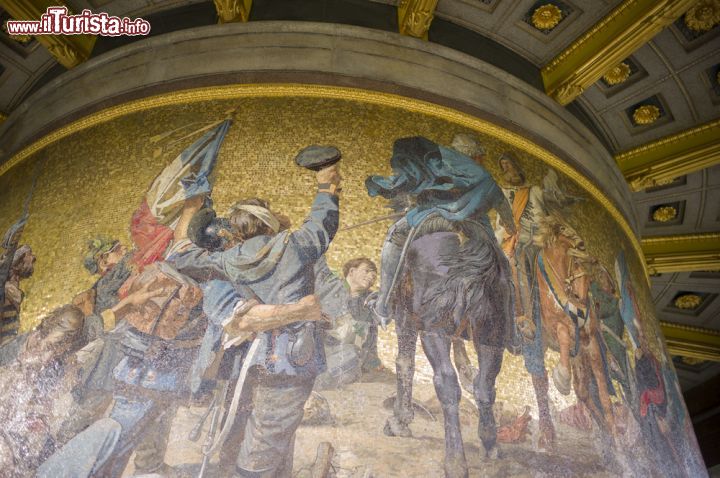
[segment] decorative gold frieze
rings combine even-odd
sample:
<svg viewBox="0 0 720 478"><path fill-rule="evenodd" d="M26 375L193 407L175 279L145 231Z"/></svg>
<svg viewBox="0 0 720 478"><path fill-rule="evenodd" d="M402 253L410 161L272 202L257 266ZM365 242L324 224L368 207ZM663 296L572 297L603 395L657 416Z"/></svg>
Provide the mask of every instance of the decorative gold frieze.
<svg viewBox="0 0 720 478"><path fill-rule="evenodd" d="M698 234L654 237L640 240L648 270L652 274L671 272L720 270L720 233L708 233L704 234Z"/></svg>
<svg viewBox="0 0 720 478"><path fill-rule="evenodd" d="M661 181L677 177L718 164L720 164L720 120L716 120L697 127L675 134L618 154L615 159L620 169L633 190L638 191L648 187L656 186Z"/></svg>
<svg viewBox="0 0 720 478"><path fill-rule="evenodd" d="M672 178L670 178L660 179L656 181L655 182L657 186L664 186L672 183L675 179L674 177Z"/></svg>
<svg viewBox="0 0 720 478"><path fill-rule="evenodd" d="M401 0L398 6L398 19L399 31L401 34L415 37L427 40L429 27L434 17L434 12L439 0Z"/></svg>
<svg viewBox="0 0 720 478"><path fill-rule="evenodd" d="M683 325L661 321L660 325L670 354L679 356L711 361L720 361L720 332L713 330Z"/></svg>
<svg viewBox="0 0 720 478"><path fill-rule="evenodd" d="M674 207L670 206L662 206L654 211L652 217L654 221L663 222L668 222L676 218L678 213Z"/></svg>
<svg viewBox="0 0 720 478"><path fill-rule="evenodd" d="M702 300L701 297L695 294L686 294L676 298L674 301L674 306L680 309L691 310L696 309L700 304Z"/></svg>
<svg viewBox="0 0 720 478"><path fill-rule="evenodd" d="M1 112L0 113L0 125L6 121L7 119L7 115Z"/></svg>
<svg viewBox="0 0 720 478"><path fill-rule="evenodd" d="M60 64L69 69L89 59L97 37L90 35L37 35L36 40L47 48ZM16 20L39 20L42 14L51 6L66 6L61 0L0 0L0 5Z"/></svg>
<svg viewBox="0 0 720 478"><path fill-rule="evenodd" d="M570 102L586 88L597 81L608 71L627 57L680 16L693 4L695 0L626 0L576 40L541 70L546 93L564 105ZM567 85L573 85L572 89L567 89Z"/></svg>
<svg viewBox="0 0 720 478"><path fill-rule="evenodd" d="M246 22L249 20L250 11L252 6L252 0L213 0L218 16L218 23Z"/></svg>
<svg viewBox="0 0 720 478"><path fill-rule="evenodd" d="M629 78L631 71L630 67L627 63L623 62L614 67L603 75L603 79L607 84L612 86L620 84L624 82Z"/></svg>
<svg viewBox="0 0 720 478"><path fill-rule="evenodd" d="M720 23L720 0L701 0L686 12L684 19L686 26L692 30L702 32L712 29L716 24Z"/></svg>
<svg viewBox="0 0 720 478"><path fill-rule="evenodd" d="M638 125L648 125L654 123L660 116L660 110L657 106L653 105L642 105L637 108L633 113L633 121Z"/></svg>
<svg viewBox="0 0 720 478"><path fill-rule="evenodd" d="M537 8L533 13L531 19L533 26L538 29L543 30L549 30L557 26L562 19L562 12L559 7L553 4L546 4Z"/></svg>

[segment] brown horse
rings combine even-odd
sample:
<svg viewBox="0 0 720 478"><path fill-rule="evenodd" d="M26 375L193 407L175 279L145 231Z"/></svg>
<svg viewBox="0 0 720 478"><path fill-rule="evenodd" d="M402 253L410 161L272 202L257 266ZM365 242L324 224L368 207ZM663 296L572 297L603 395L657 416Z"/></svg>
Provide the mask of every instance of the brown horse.
<svg viewBox="0 0 720 478"><path fill-rule="evenodd" d="M553 382L560 393L567 395L571 392L571 382L578 400L588 407L601 429L614 435L615 427L610 397L611 387L603 359L599 320L594 307L590 307L589 292L591 277L587 272L587 265L594 261L585 251L584 241L572 227L556 215L548 215L540 225L536 243L541 249L536 261L536 274L541 331L544 346L560 352L560 362L552 371ZM554 429L549 413L540 413L540 447L550 447L554 445ZM536 399L540 410L549 410L547 390L540 390L536 386ZM591 391L593 381L601 408L597 407Z"/></svg>

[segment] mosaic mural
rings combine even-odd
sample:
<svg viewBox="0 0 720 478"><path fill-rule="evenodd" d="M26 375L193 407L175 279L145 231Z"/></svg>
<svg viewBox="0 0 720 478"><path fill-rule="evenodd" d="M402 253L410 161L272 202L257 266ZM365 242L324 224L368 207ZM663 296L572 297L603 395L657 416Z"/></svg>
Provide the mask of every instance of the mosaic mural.
<svg viewBox="0 0 720 478"><path fill-rule="evenodd" d="M698 476L704 469L673 369L662 343L637 247L597 189L557 159L551 162L498 128L454 112L397 102L297 96L208 99L137 108L95 121L45 146L0 176L0 231L4 232L0 278L4 281L1 335L0 464L4 476L261 476L265 477L538 476Z"/></svg>

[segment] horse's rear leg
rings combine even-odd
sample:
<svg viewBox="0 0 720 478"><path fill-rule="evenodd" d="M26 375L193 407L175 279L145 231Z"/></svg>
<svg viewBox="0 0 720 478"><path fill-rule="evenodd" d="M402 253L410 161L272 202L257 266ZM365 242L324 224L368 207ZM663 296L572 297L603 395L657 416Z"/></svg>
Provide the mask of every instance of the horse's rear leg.
<svg viewBox="0 0 720 478"><path fill-rule="evenodd" d="M478 357L479 372L475 378L473 386L474 395L479 411L478 435L483 444L488 457L496 458L498 454L497 443L497 430L493 412L496 393L495 388L496 378L500 371L503 357L503 348L477 344L475 344Z"/></svg>
<svg viewBox="0 0 720 478"><path fill-rule="evenodd" d="M417 338L418 334L416 330L400 323L408 321L397 321L396 326L396 331L398 338L398 353L396 361L397 394L394 406L394 415L387 420L384 431L386 435L408 437L412 435L408 426L415 416L412 401L412 390L415 367L415 358Z"/></svg>
<svg viewBox="0 0 720 478"><path fill-rule="evenodd" d="M442 405L444 418L445 440L445 478L464 478L468 476L468 470L464 450L459 418L459 404L461 396L461 390L458 382L458 378L450 358L450 338L436 333L423 333L421 339L425 353L433 368L434 374L433 381L437 395Z"/></svg>

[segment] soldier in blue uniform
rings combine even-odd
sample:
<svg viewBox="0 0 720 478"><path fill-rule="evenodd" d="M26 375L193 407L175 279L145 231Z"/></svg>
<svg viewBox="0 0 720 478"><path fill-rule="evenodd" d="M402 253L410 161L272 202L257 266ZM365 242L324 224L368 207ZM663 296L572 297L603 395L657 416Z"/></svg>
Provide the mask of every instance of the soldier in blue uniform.
<svg viewBox="0 0 720 478"><path fill-rule="evenodd" d="M297 231L279 231L280 225L276 216L265 207L241 203L231 214L229 220L235 245L221 252L210 252L191 243L179 244L173 250L174 263L178 270L200 281L219 279L247 288L261 303L292 304L313 293L315 281L314 266L328 248L338 228L339 217L337 192L341 179L337 164L341 153L334 147L311 146L300 152L296 159L298 165L317 171L318 190L309 215ZM258 353L248 358L253 375L252 410L246 424L236 470L241 477L291 477L295 432L302 418L304 405L311 392L316 377L325 370L325 357L320 327L315 322L300 321L258 335ZM183 223L200 209L202 202L200 198L188 200L180 223L176 229L176 238L183 240Z"/></svg>

